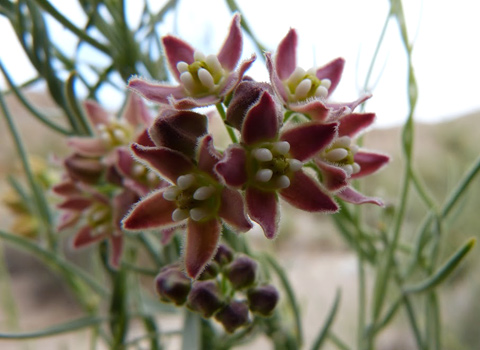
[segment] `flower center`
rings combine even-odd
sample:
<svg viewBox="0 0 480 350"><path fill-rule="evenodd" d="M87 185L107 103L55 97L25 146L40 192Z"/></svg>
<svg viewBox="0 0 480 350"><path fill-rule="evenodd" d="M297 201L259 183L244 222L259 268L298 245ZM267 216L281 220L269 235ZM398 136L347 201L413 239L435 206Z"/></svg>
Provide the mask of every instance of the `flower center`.
<svg viewBox="0 0 480 350"><path fill-rule="evenodd" d="M250 161L252 173L256 186L270 190L276 190L286 188L290 186L290 179L293 173L301 169L303 165L299 160L289 157L288 153L290 149L290 144L285 141L280 141L278 142L266 143L257 148L252 149L250 153L251 157Z"/></svg>
<svg viewBox="0 0 480 350"><path fill-rule="evenodd" d="M220 203L219 197L220 193L215 182L206 175L191 173L177 177L176 186L172 186L165 190L163 196L166 200L175 202L177 207L172 213L172 217L173 221L179 221L190 218L196 221L200 221L209 219L216 215L218 211Z"/></svg>
<svg viewBox="0 0 480 350"><path fill-rule="evenodd" d="M324 151L322 155L323 159L340 167L346 172L348 176L358 173L360 170L360 165L354 161L354 157L358 150L358 146L352 143L351 137L344 136L337 139L329 148Z"/></svg>
<svg viewBox="0 0 480 350"><path fill-rule="evenodd" d="M143 165L139 163L136 163L132 168L131 172L131 176L137 181L141 183L146 185L147 187L154 188L158 186L160 182L160 180L158 176L152 171Z"/></svg>
<svg viewBox="0 0 480 350"><path fill-rule="evenodd" d="M221 86L225 80L225 71L222 67L216 55L210 55L206 56L202 53L197 51L194 54L195 61L190 64L182 61L177 63L177 68L180 73L180 79L187 92L194 96L210 94L218 92L220 90Z"/></svg>
<svg viewBox="0 0 480 350"><path fill-rule="evenodd" d="M108 147L113 148L118 146L130 144L133 132L132 128L123 120L119 120L112 117L108 123L109 124L98 124L96 127L100 137L105 143Z"/></svg>
<svg viewBox="0 0 480 350"><path fill-rule="evenodd" d="M290 102L296 102L303 101L309 98L315 97L326 98L328 94L328 90L331 85L331 81L328 79L318 79L315 74L316 70L312 68L306 71L300 67L297 67L287 80L283 81L288 92Z"/></svg>

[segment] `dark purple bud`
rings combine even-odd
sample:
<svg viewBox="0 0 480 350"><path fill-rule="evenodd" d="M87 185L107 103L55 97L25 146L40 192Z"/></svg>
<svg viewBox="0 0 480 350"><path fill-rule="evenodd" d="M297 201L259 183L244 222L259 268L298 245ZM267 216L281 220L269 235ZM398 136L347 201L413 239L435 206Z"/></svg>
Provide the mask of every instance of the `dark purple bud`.
<svg viewBox="0 0 480 350"><path fill-rule="evenodd" d="M194 283L191 291L188 297L188 304L193 310L201 313L204 318L210 317L216 312L223 306L223 302L221 294L217 284L213 281L209 280L210 281L198 281Z"/></svg>
<svg viewBox="0 0 480 350"><path fill-rule="evenodd" d="M217 251L213 259L221 266L223 266L229 263L233 260L233 256L234 254L232 250L227 246L221 243L218 247Z"/></svg>
<svg viewBox="0 0 480 350"><path fill-rule="evenodd" d="M246 325L249 321L248 312L248 308L247 304L243 301L233 301L226 305L215 315L215 319L220 322L228 333L232 333L240 327Z"/></svg>
<svg viewBox="0 0 480 350"><path fill-rule="evenodd" d="M207 280L216 278L220 270L219 266L215 261L211 261L206 267L203 272L202 272L198 278L200 280Z"/></svg>
<svg viewBox="0 0 480 350"><path fill-rule="evenodd" d="M226 271L226 275L232 285L234 289L240 289L248 287L254 284L256 279L257 269L257 264L254 260L249 257L244 255L240 255L233 260L227 267Z"/></svg>
<svg viewBox="0 0 480 350"><path fill-rule="evenodd" d="M252 312L257 313L263 316L267 316L271 315L277 304L279 299L279 295L277 290L274 286L270 285L264 285L266 286L255 287L248 290L247 295L248 299L249 307Z"/></svg>
<svg viewBox="0 0 480 350"><path fill-rule="evenodd" d="M238 86L235 91L232 99L228 107L226 115L226 123L239 130L242 130L243 121L248 110L259 98L260 96L265 90L269 92L273 95L274 93L272 87L268 84L247 80L243 80Z"/></svg>
<svg viewBox="0 0 480 350"><path fill-rule="evenodd" d="M104 170L104 167L98 158L90 158L82 156L77 154L73 154L65 159L65 167L70 177L75 180L90 184L94 184L98 182L102 175Z"/></svg>
<svg viewBox="0 0 480 350"><path fill-rule="evenodd" d="M155 288L160 297L162 301L175 303L176 305L180 305L184 304L191 289L191 280L187 277L184 274L179 268L178 266L168 266L159 273L155 279Z"/></svg>

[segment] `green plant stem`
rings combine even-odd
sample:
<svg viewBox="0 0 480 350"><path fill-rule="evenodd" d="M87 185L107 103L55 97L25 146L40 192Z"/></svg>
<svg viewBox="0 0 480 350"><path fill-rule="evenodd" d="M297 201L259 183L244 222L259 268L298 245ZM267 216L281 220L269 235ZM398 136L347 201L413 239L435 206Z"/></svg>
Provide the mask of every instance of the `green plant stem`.
<svg viewBox="0 0 480 350"><path fill-rule="evenodd" d="M221 117L224 122L225 127L233 143L238 143L238 139L233 128L225 123L226 119L226 113L223 105L221 102L216 104L217 111L218 111Z"/></svg>

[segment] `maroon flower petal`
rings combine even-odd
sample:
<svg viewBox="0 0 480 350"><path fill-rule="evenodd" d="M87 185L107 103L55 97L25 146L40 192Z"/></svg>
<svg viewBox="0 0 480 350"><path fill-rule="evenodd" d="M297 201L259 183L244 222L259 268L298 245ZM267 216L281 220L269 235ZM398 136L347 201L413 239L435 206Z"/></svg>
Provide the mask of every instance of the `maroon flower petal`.
<svg viewBox="0 0 480 350"><path fill-rule="evenodd" d="M56 194L62 196L69 196L80 195L81 193L80 189L78 187L73 181L69 180L66 180L62 182L57 184L52 187L52 191Z"/></svg>
<svg viewBox="0 0 480 350"><path fill-rule="evenodd" d="M306 103L297 104L293 104L289 105L289 109L296 112L302 113L310 117L310 119L314 121L325 122L329 116L330 109L321 101L317 99Z"/></svg>
<svg viewBox="0 0 480 350"><path fill-rule="evenodd" d="M231 145L224 153L223 159L216 164L215 169L218 174L223 178L225 182L228 186L237 187L241 187L245 184L247 180L246 161L246 155L245 151L242 146L236 145Z"/></svg>
<svg viewBox="0 0 480 350"><path fill-rule="evenodd" d="M182 86L173 86L164 84L149 82L143 79L136 77L132 77L128 82L128 87L135 92L140 94L145 98L154 102L164 104L169 104L169 98L172 97L176 99L180 99L186 97L185 92Z"/></svg>
<svg viewBox="0 0 480 350"><path fill-rule="evenodd" d="M275 69L274 65L273 60L270 53L266 53L265 56L267 69L269 73L270 80L275 91L277 95L281 98L283 103L285 103L288 101L288 97L287 92Z"/></svg>
<svg viewBox="0 0 480 350"><path fill-rule="evenodd" d="M352 188L348 187L343 190L337 193L336 192L336 196L345 201L350 203L357 204L362 204L369 203L384 207L384 202L377 198L372 197L368 197L358 192Z"/></svg>
<svg viewBox="0 0 480 350"><path fill-rule="evenodd" d="M238 191L228 188L224 188L221 195L221 203L218 215L228 224L232 226L237 230L243 232L250 230L252 228L252 224L248 218L245 211L245 206L244 201L242 195Z"/></svg>
<svg viewBox="0 0 480 350"><path fill-rule="evenodd" d="M324 192L317 182L307 175L301 170L295 172L291 182L290 186L280 191L281 197L293 206L299 209L310 212L321 212L334 213L339 209L336 203L329 195Z"/></svg>
<svg viewBox="0 0 480 350"><path fill-rule="evenodd" d="M373 95L369 94L365 94L361 96L356 100L352 102L344 103L332 103L326 102L325 105L332 110L331 117L329 118L340 117L345 114L343 111L345 111L346 107L348 108L350 112L354 110L357 106L369 99ZM338 113L338 112L342 112L342 113Z"/></svg>
<svg viewBox="0 0 480 350"><path fill-rule="evenodd" d="M192 111L177 111L166 109L156 118L154 123L149 129L149 133L152 140L156 146L169 148L180 152L191 158L195 156L195 150L199 138L207 133L207 117L202 114L196 113Z"/></svg>
<svg viewBox="0 0 480 350"><path fill-rule="evenodd" d="M85 210L93 204L93 200L88 198L84 198L78 197L76 198L69 198L67 199L63 202L57 205L57 208L64 210L81 211Z"/></svg>
<svg viewBox="0 0 480 350"><path fill-rule="evenodd" d="M223 68L225 68L230 71L234 70L240 58L242 51L242 45L243 45L241 29L240 24L240 16L238 13L233 16L228 35L219 52L217 57Z"/></svg>
<svg viewBox="0 0 480 350"><path fill-rule="evenodd" d="M101 105L96 102L92 100L86 100L84 103L84 107L86 111L89 121L95 126L99 125L100 124L108 124L109 122L109 114Z"/></svg>
<svg viewBox="0 0 480 350"><path fill-rule="evenodd" d="M217 178L217 175L214 170L215 166L221 158L221 154L216 150L213 144L213 139L211 135L205 135L199 142L198 153L197 157L198 161L198 169L202 171L207 173L214 178Z"/></svg>
<svg viewBox="0 0 480 350"><path fill-rule="evenodd" d="M317 69L316 74L317 78L321 80L326 78L331 81L331 85L328 90L330 95L335 89L339 82L344 68L345 62L344 58L337 58L330 62L324 66Z"/></svg>
<svg viewBox="0 0 480 350"><path fill-rule="evenodd" d="M119 193L120 194L115 195L113 199L112 218L113 224L116 229L121 232L122 226L121 222L123 218L128 212L133 205L139 200L138 195L134 192L128 189L125 189Z"/></svg>
<svg viewBox="0 0 480 350"><path fill-rule="evenodd" d="M116 149L117 156L116 159L116 164L115 164L118 172L123 176L125 176L130 177L135 161L131 153L128 149L127 149L123 147Z"/></svg>
<svg viewBox="0 0 480 350"><path fill-rule="evenodd" d="M337 133L337 123L323 124L315 122L303 124L285 131L280 137L281 140L289 142L290 146L290 154L293 158L304 161L313 157L320 151L332 143Z"/></svg>
<svg viewBox="0 0 480 350"><path fill-rule="evenodd" d="M168 103L175 108L180 110L191 109L200 107L204 107L208 106L213 105L221 101L221 98L215 95L209 95L202 97L198 97L194 98L190 97L183 97L179 99L173 95L168 96Z"/></svg>
<svg viewBox="0 0 480 350"><path fill-rule="evenodd" d="M258 142L271 140L276 138L279 130L279 121L281 118L281 114L275 101L270 93L265 90L260 97L258 102L249 109L244 120L242 130L242 139L245 143L250 145Z"/></svg>
<svg viewBox="0 0 480 350"><path fill-rule="evenodd" d="M321 170L323 179L322 180L323 185L325 186L327 190L335 192L344 187L348 186L348 178L347 174L344 170L337 166L328 163L323 161L318 160L316 163Z"/></svg>
<svg viewBox="0 0 480 350"><path fill-rule="evenodd" d="M149 112L147 107L143 101L138 95L134 93L130 93L127 100L122 117L123 119L127 120L130 125L135 126L140 125L144 125L149 126L153 120L152 116Z"/></svg>
<svg viewBox="0 0 480 350"><path fill-rule="evenodd" d="M196 278L201 273L205 266L213 257L218 245L221 231L221 223L215 218L205 222L197 222L193 220L188 220L187 234L185 252L185 265L187 274L192 278Z"/></svg>
<svg viewBox="0 0 480 350"><path fill-rule="evenodd" d="M145 197L134 206L132 211L124 218L122 223L124 229L134 231L154 229L161 228L165 228L177 224L172 219L172 214L176 207L175 202L166 200L163 198L163 194L166 188L162 188L151 193L146 197Z"/></svg>
<svg viewBox="0 0 480 350"><path fill-rule="evenodd" d="M150 136L148 132L148 129L144 129L144 130L140 132L136 138L136 140L135 142L143 146L151 147L155 147L155 145Z"/></svg>
<svg viewBox="0 0 480 350"><path fill-rule="evenodd" d="M248 187L246 190L246 197L247 209L251 219L259 224L262 228L266 237L271 240L276 237L279 218L280 217L277 197L275 192L268 192L257 189L253 187Z"/></svg>
<svg viewBox="0 0 480 350"><path fill-rule="evenodd" d="M275 56L275 68L278 75L281 81L288 79L291 74L292 74L296 67L296 58L297 36L295 29L290 29L288 33L280 43L277 49Z"/></svg>
<svg viewBox="0 0 480 350"><path fill-rule="evenodd" d="M110 250L109 259L110 266L116 269L119 268L122 255L123 252L124 238L122 234L114 234L110 236L109 243L109 252Z"/></svg>
<svg viewBox="0 0 480 350"><path fill-rule="evenodd" d="M68 139L67 143L74 151L76 153L89 157L96 157L103 156L108 150L106 146L104 141L99 138L85 137L72 137Z"/></svg>
<svg viewBox="0 0 480 350"><path fill-rule="evenodd" d="M164 47L166 57L171 71L174 75L178 82L180 79L180 73L177 68L177 63L182 61L190 64L194 62L194 54L195 50L186 42L176 37L169 35L162 38L162 42Z"/></svg>
<svg viewBox="0 0 480 350"><path fill-rule="evenodd" d="M56 229L57 231L61 231L65 229L73 226L79 221L81 214L81 212L67 211L63 213L62 213L59 219L58 225L57 225Z"/></svg>
<svg viewBox="0 0 480 350"><path fill-rule="evenodd" d="M169 180L170 182L175 183L177 178L194 170L194 164L184 155L180 152L163 147L144 147L134 143L131 148L135 156L142 162L153 169L159 172L161 176L162 176Z"/></svg>
<svg viewBox="0 0 480 350"><path fill-rule="evenodd" d="M105 239L108 235L106 233L98 234L93 233L93 232L92 228L88 226L85 226L79 230L76 234L73 241L73 247L77 249Z"/></svg>
<svg viewBox="0 0 480 350"><path fill-rule="evenodd" d="M346 136L353 137L373 123L375 118L375 113L352 113L342 117L339 121L340 123L338 131L339 137Z"/></svg>
<svg viewBox="0 0 480 350"><path fill-rule="evenodd" d="M354 155L354 161L360 165L360 171L350 177L357 178L365 176L374 173L388 163L390 159L387 155L385 155L378 153L361 150Z"/></svg>

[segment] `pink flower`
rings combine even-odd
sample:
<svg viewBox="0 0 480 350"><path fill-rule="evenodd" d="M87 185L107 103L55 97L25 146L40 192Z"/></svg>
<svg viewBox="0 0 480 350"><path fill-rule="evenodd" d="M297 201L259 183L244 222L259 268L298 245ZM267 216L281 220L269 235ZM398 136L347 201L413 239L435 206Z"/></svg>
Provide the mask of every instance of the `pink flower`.
<svg viewBox="0 0 480 350"><path fill-rule="evenodd" d="M63 211L57 229L60 231L73 227L77 228L73 241L73 247L76 249L84 247L104 240L108 240L110 249L109 260L112 267L117 268L119 267L123 249L123 235L121 227L121 220L128 211L131 205L138 200L138 196L133 192L126 189L116 192L110 197L97 191L90 187L66 179L61 183L53 187L53 192L65 198L57 207Z"/></svg>
<svg viewBox="0 0 480 350"><path fill-rule="evenodd" d="M380 153L363 150L358 147L354 141L354 137L372 124L376 115L372 113L350 113L339 118L338 136L331 145L322 151L315 159L315 161L320 170L323 179L323 183L328 190L334 192L336 196L348 202L356 204L371 203L379 205L383 205L382 201L376 198L367 197L356 191L349 184L349 180L359 178L373 173L388 163L389 157Z"/></svg>
<svg viewBox="0 0 480 350"><path fill-rule="evenodd" d="M245 214L243 198L238 191L224 187L219 181L213 170L220 159L220 154L214 149L211 135L207 135L199 140L198 152L195 161L178 151L165 147L144 147L137 144L132 144L132 151L137 158L170 182L171 186L153 191L134 206L132 210L123 220L123 228L134 231L156 229L162 229L178 226L186 223L187 229L184 257L186 270L190 277L196 278L214 255L218 245L220 237L222 221L232 226L239 231L247 231L253 226Z"/></svg>
<svg viewBox="0 0 480 350"><path fill-rule="evenodd" d="M188 109L215 104L221 101L238 84L245 72L255 60L255 56L241 63L239 69L234 71L241 56L243 42L240 24L240 14L235 14L232 20L229 32L217 55L205 55L191 47L187 42L170 35L163 37L162 41L171 73L178 82L178 87L160 83L149 82L137 77L130 78L128 85L130 89L155 102L165 104L171 103L177 109Z"/></svg>
<svg viewBox="0 0 480 350"><path fill-rule="evenodd" d="M277 194L296 208L311 212L336 212L338 207L334 200L326 193L318 182L306 174L303 169L304 162L308 161L330 144L336 136L337 130L337 123L324 124L315 122L310 122L289 129L279 133L282 114L277 103L268 91L263 91L260 95L258 101L248 108L241 124L241 144L231 145L226 151L224 157L215 167L216 171L221 175L228 186L240 188L246 188L246 200L249 216L263 228L266 237L272 238L276 236L279 217L278 199ZM252 88L253 94L259 92ZM232 117L236 122L240 124L238 119Z"/></svg>

